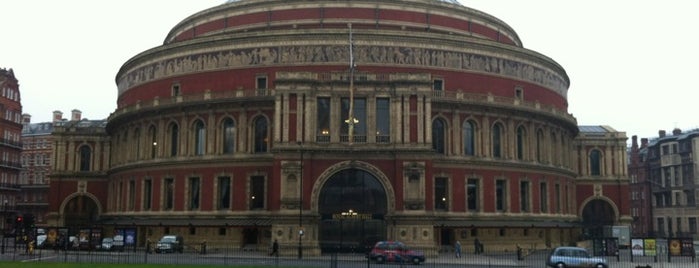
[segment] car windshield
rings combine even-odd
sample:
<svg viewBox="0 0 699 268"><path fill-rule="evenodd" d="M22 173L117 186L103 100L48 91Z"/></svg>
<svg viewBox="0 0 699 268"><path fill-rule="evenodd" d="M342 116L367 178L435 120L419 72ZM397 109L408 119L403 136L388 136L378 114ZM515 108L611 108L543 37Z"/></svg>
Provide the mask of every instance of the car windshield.
<svg viewBox="0 0 699 268"><path fill-rule="evenodd" d="M164 237L159 241L162 242L174 242L176 241L174 237Z"/></svg>
<svg viewBox="0 0 699 268"><path fill-rule="evenodd" d="M103 242L111 242L114 240L111 238L105 238L104 237Z"/></svg>

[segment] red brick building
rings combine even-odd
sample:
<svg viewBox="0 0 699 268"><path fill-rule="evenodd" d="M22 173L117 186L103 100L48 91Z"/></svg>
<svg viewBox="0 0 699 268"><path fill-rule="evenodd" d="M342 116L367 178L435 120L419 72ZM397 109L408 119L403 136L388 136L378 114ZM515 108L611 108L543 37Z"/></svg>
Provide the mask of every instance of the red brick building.
<svg viewBox="0 0 699 268"><path fill-rule="evenodd" d="M12 69L1 68L0 71L0 89L2 92L0 98L0 211L3 220L0 223L0 227L5 235L12 232L15 216L21 214L17 209L18 202L21 202L20 195L20 186L19 176L21 168L20 159L20 154L22 149L21 140L20 141L22 128L21 120L22 108L18 81Z"/></svg>
<svg viewBox="0 0 699 268"><path fill-rule="evenodd" d="M70 123L56 128L53 218L57 225L71 225L90 220L97 227L136 230L137 244L169 232L184 235L186 241L206 240L213 247L232 246L265 249L273 239L279 240L283 254L295 254L299 245L309 255L337 246L350 249L381 239L395 239L430 250L478 238L492 249L514 249L516 242L542 248L578 241L584 229L629 222L624 134L607 127L579 127L574 117L567 112L569 79L564 69L552 59L523 47L518 35L509 25L486 13L446 1L234 1L193 14L171 29L162 46L147 50L126 61L117 74L118 95L117 108L101 129L98 122Z"/></svg>

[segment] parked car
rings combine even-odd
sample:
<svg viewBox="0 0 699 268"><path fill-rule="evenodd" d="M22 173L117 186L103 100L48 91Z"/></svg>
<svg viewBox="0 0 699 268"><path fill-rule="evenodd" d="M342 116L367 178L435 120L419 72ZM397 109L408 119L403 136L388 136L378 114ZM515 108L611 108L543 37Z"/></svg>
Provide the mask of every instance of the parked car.
<svg viewBox="0 0 699 268"><path fill-rule="evenodd" d="M37 235L36 240L36 248L45 248L46 246L47 235L43 234L39 235Z"/></svg>
<svg viewBox="0 0 699 268"><path fill-rule="evenodd" d="M103 238L100 245L97 245L97 249L99 250L106 251L111 251L113 247L113 245L114 239L110 237L107 237Z"/></svg>
<svg viewBox="0 0 699 268"><path fill-rule="evenodd" d="M125 242L124 240L124 236L122 235L115 235L112 239L112 245L111 250L114 251L124 251Z"/></svg>
<svg viewBox="0 0 699 268"><path fill-rule="evenodd" d="M176 235L164 235L157 243L155 249L155 253L171 253L176 252L183 253L184 248L184 244L182 236Z"/></svg>
<svg viewBox="0 0 699 268"><path fill-rule="evenodd" d="M607 268L608 266L606 259L598 257L592 257L585 248L577 247L557 247L549 255L546 265L550 267L559 268L571 268L584 267Z"/></svg>
<svg viewBox="0 0 699 268"><path fill-rule="evenodd" d="M408 262L418 265L425 262L425 257L424 252L412 250L403 243L398 241L379 241L373 246L372 250L368 253L367 258L376 262L376 263L393 262L403 263Z"/></svg>

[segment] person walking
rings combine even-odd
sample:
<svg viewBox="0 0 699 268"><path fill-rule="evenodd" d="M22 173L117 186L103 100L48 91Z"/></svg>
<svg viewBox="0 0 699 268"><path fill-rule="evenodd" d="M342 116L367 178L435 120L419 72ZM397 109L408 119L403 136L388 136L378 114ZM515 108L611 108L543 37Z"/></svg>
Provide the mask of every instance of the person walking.
<svg viewBox="0 0 699 268"><path fill-rule="evenodd" d="M461 256L461 245L459 241L456 241L455 248L455 256L456 258L460 258Z"/></svg>
<svg viewBox="0 0 699 268"><path fill-rule="evenodd" d="M274 256L278 257L278 253L279 245L277 240L275 239L272 246L272 253L271 251L270 256Z"/></svg>
<svg viewBox="0 0 699 268"><path fill-rule="evenodd" d="M476 254L480 254L481 252L481 244L478 238L475 238L474 243L474 253Z"/></svg>

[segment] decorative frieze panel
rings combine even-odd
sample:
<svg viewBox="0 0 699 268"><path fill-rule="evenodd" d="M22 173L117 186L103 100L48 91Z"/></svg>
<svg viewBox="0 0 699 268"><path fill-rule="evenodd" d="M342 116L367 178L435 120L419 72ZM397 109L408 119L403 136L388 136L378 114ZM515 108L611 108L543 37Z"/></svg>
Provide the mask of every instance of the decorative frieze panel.
<svg viewBox="0 0 699 268"><path fill-rule="evenodd" d="M289 46L249 48L211 52L166 59L134 69L119 78L118 86L120 94L137 85L168 77L200 72L238 68L280 65L347 64L349 57L349 47L344 45L312 45L308 46ZM568 84L559 74L546 69L519 61L467 52L423 48L388 46L354 46L355 63L371 65L404 65L412 67L446 68L488 73L509 77L519 80L523 80L542 85L553 90L562 96L566 97Z"/></svg>

